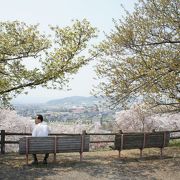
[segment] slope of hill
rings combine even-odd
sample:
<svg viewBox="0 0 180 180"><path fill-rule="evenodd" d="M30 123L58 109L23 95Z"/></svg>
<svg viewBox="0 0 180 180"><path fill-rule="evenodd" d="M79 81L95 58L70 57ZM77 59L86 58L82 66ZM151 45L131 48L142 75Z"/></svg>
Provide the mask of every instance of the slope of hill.
<svg viewBox="0 0 180 180"><path fill-rule="evenodd" d="M47 102L47 104L52 105L87 105L87 106L89 105L98 104L101 99L100 97L97 98L93 96L86 97L82 96L70 96L72 97L67 97L65 98L52 100Z"/></svg>

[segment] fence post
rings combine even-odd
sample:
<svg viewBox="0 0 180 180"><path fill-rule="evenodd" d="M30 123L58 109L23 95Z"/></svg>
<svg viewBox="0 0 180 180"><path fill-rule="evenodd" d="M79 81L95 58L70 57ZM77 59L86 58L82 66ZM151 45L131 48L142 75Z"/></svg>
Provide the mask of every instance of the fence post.
<svg viewBox="0 0 180 180"><path fill-rule="evenodd" d="M121 138L121 142L119 150L118 149L119 154L119 158L121 158L121 152L123 149L123 142L124 144L123 139L123 131L121 130L119 130L119 134Z"/></svg>
<svg viewBox="0 0 180 180"><path fill-rule="evenodd" d="M5 130L1 130L1 154L5 154Z"/></svg>
<svg viewBox="0 0 180 180"><path fill-rule="evenodd" d="M85 140L86 131L84 130L83 129L81 136L81 141L80 154L80 160L81 162L83 158L83 154L82 156L84 150Z"/></svg>

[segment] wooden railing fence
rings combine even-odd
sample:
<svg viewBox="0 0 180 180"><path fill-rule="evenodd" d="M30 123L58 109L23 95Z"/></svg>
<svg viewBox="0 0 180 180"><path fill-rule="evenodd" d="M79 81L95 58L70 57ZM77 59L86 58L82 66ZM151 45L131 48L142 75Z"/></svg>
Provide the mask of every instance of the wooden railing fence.
<svg viewBox="0 0 180 180"><path fill-rule="evenodd" d="M6 141L6 136L31 136L31 133L22 133L6 132L5 130L1 130L0 133L0 137L1 137L0 141L1 149L1 154L5 154L5 145L8 144L19 144L19 141ZM87 135L94 136L108 136L113 135L111 136L118 134L116 133L86 133ZM95 141L90 141L90 143L114 143L114 140L97 140ZM48 135L53 136L68 136L79 135L77 134L70 134L56 133L52 133ZM180 139L180 136L170 136L170 139ZM174 131L167 131L171 133L176 133L180 132L180 130L176 130ZM134 133L139 133L137 132L131 132ZM122 132L122 130L119 131Z"/></svg>

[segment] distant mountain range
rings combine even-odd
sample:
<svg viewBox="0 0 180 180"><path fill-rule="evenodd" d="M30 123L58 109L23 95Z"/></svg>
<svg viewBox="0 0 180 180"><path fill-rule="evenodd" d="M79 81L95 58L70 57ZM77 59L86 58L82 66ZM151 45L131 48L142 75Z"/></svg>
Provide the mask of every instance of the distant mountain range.
<svg viewBox="0 0 180 180"><path fill-rule="evenodd" d="M59 99L51 100L46 103L49 105L89 105L98 104L100 100L101 102L102 100L102 98L100 97L88 96L90 97L78 96L70 96L72 97L68 97Z"/></svg>

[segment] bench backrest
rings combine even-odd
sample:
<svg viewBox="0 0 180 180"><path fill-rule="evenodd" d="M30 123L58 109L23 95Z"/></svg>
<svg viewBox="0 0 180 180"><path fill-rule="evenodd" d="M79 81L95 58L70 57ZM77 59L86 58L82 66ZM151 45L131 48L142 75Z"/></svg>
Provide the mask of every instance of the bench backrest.
<svg viewBox="0 0 180 180"><path fill-rule="evenodd" d="M170 133L168 132L157 132L153 133L132 133L116 134L115 137L115 148L116 150L129 149L139 149L155 147L161 148L167 146L168 146L169 141L170 137Z"/></svg>
<svg viewBox="0 0 180 180"><path fill-rule="evenodd" d="M22 154L26 154L26 153L31 154L35 154L54 153L73 152L79 152L83 151L84 152L88 152L89 150L89 146L90 136L88 135L83 136L81 135L74 135L72 136L59 136L51 137L53 136L43 137L24 137L19 140L19 153Z"/></svg>

